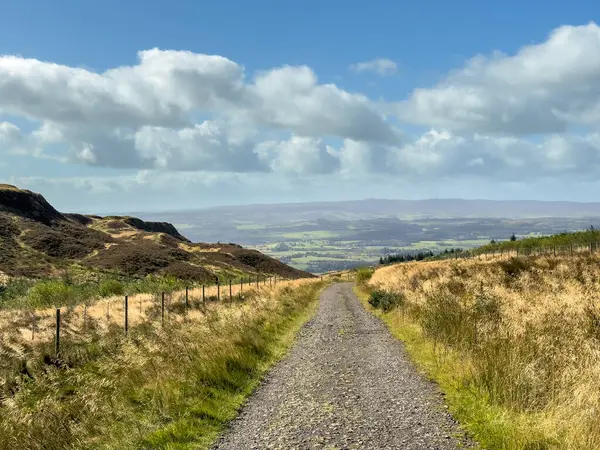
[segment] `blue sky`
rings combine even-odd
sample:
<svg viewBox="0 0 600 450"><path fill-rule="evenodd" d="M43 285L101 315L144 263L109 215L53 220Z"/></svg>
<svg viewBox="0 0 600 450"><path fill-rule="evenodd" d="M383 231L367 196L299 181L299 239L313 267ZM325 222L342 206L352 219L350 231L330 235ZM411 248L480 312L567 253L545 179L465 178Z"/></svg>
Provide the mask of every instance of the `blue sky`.
<svg viewBox="0 0 600 450"><path fill-rule="evenodd" d="M371 197L404 198L450 197L597 200L600 142L596 131L600 110L600 31L593 22L600 10L595 2L583 1L551 5L539 2L393 2L311 1L47 2L22 0L4 5L0 21L0 118L0 180L42 192L61 209L88 211L168 210L225 204L348 199Z"/></svg>

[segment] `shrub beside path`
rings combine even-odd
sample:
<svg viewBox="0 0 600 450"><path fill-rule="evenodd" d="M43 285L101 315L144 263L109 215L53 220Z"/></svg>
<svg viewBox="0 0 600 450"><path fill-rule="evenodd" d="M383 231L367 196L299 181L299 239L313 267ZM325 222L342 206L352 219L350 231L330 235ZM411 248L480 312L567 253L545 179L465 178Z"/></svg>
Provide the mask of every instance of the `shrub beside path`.
<svg viewBox="0 0 600 450"><path fill-rule="evenodd" d="M442 397L436 386L417 372L408 360L401 343L391 336L381 321L365 311L352 291L352 283L340 283L329 288L322 294L317 315L301 331L290 354L274 368L213 448L220 449L445 449L470 448L473 444L464 435L445 408Z"/></svg>

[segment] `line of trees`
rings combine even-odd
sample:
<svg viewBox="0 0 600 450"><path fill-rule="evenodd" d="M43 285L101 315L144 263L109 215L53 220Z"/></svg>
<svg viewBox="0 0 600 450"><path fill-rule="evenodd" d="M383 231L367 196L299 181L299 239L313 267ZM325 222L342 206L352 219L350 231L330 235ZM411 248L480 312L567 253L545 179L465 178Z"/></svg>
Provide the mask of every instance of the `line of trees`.
<svg viewBox="0 0 600 450"><path fill-rule="evenodd" d="M386 264L404 262L415 261L419 261L432 258L445 256L449 254L460 253L464 251L462 248L446 248L443 252L439 252L435 253L433 251L429 250L418 252L407 252L395 254L388 255L380 257L379 262L381 265Z"/></svg>
<svg viewBox="0 0 600 450"><path fill-rule="evenodd" d="M391 254L384 256L380 257L379 264L386 264L402 262L415 261L420 261L430 257L434 257L434 253L431 250L414 253L405 253Z"/></svg>
<svg viewBox="0 0 600 450"><path fill-rule="evenodd" d="M522 237L518 239L513 233L508 240L502 241L491 240L489 244L472 250L476 253L482 253L504 249L528 248L541 247L549 247L571 245L587 245L600 242L600 231L592 225L587 229L582 231L568 232L565 231L557 234L545 236Z"/></svg>

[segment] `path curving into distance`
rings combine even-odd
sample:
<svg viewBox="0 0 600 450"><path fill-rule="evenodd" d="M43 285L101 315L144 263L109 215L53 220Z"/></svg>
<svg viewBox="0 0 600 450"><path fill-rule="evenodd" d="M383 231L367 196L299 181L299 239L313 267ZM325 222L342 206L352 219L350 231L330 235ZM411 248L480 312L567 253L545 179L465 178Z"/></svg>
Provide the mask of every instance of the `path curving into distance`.
<svg viewBox="0 0 600 450"><path fill-rule="evenodd" d="M457 425L445 409L442 397L434 383L428 381L416 371L408 360L401 343L392 337L382 322L364 309L352 291L352 283L341 283L330 287L322 293L317 314L301 331L289 355L271 370L261 385L212 449L252 449L463 449L472 445L460 432Z"/></svg>

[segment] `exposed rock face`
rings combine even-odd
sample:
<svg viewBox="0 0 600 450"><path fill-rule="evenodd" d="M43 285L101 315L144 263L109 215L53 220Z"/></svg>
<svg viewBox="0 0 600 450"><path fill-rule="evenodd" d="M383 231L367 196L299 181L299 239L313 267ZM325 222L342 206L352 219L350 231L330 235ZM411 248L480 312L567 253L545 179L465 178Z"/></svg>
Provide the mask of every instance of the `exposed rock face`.
<svg viewBox="0 0 600 450"><path fill-rule="evenodd" d="M50 225L66 218L49 204L41 194L36 193L26 190L22 190L10 185L0 185L0 212L5 212L37 221L46 225Z"/></svg>

